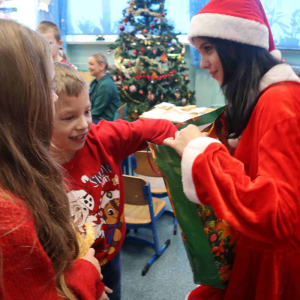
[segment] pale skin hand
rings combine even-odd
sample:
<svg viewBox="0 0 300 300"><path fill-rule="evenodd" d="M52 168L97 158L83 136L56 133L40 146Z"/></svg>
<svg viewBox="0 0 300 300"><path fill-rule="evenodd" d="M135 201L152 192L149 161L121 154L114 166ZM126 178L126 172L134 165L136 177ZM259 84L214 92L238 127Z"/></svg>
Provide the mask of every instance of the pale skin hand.
<svg viewBox="0 0 300 300"><path fill-rule="evenodd" d="M103 276L101 272L101 268L99 262L95 257L95 250L92 248L90 248L86 254L82 259L84 259L90 262L95 266L98 271L100 275L101 281L103 278ZM105 289L103 293L99 299L97 300L109 300L109 297L107 296L107 292L109 294L113 292L114 291L105 286Z"/></svg>
<svg viewBox="0 0 300 300"><path fill-rule="evenodd" d="M193 140L200 137L206 137L209 135L206 133L201 133L197 126L193 125L188 125L187 127L175 133L175 138L176 139L172 138L165 139L163 143L168 146L172 148L181 156L183 155L183 152L188 143Z"/></svg>

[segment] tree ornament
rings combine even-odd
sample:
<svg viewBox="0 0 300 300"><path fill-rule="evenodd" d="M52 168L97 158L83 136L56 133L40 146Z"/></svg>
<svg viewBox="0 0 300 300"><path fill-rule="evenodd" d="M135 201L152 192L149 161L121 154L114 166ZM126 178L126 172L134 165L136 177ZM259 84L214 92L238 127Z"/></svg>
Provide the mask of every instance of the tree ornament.
<svg viewBox="0 0 300 300"><path fill-rule="evenodd" d="M171 43L174 45L178 44L177 43L176 39L172 39Z"/></svg>
<svg viewBox="0 0 300 300"><path fill-rule="evenodd" d="M154 27L153 23L152 25L151 23L150 28L153 29Z"/></svg>
<svg viewBox="0 0 300 300"><path fill-rule="evenodd" d="M132 1L130 4L130 7L133 7L134 5L134 3Z"/></svg>
<svg viewBox="0 0 300 300"><path fill-rule="evenodd" d="M136 11L137 7L135 4L133 7Z"/></svg>
<svg viewBox="0 0 300 300"><path fill-rule="evenodd" d="M181 53L182 58L185 54L183 53Z"/></svg>
<svg viewBox="0 0 300 300"><path fill-rule="evenodd" d="M185 65L183 68L184 72L186 69Z"/></svg>
<svg viewBox="0 0 300 300"><path fill-rule="evenodd" d="M123 26L121 26L119 27L120 31L124 31L125 29L125 27Z"/></svg>
<svg viewBox="0 0 300 300"><path fill-rule="evenodd" d="M164 95L162 93L161 95L161 100L165 99L164 98Z"/></svg>
<svg viewBox="0 0 300 300"><path fill-rule="evenodd" d="M213 242L215 242L217 239L217 235L216 234L212 234L210 237L210 241Z"/></svg>
<svg viewBox="0 0 300 300"><path fill-rule="evenodd" d="M123 86L123 90L125 91L128 90L128 86Z"/></svg>
<svg viewBox="0 0 300 300"><path fill-rule="evenodd" d="M113 77L114 82L115 81L117 81L117 76L115 74Z"/></svg>
<svg viewBox="0 0 300 300"><path fill-rule="evenodd" d="M137 54L137 50L134 49L133 52L134 56L135 55Z"/></svg>
<svg viewBox="0 0 300 300"><path fill-rule="evenodd" d="M107 51L109 55L111 53L111 49L109 49Z"/></svg>
<svg viewBox="0 0 300 300"><path fill-rule="evenodd" d="M178 56L177 59L179 62L183 59L182 58L181 56Z"/></svg>
<svg viewBox="0 0 300 300"><path fill-rule="evenodd" d="M126 16L123 20L123 21L126 26L128 22L128 18Z"/></svg>
<svg viewBox="0 0 300 300"><path fill-rule="evenodd" d="M186 105L187 101L185 98L183 99L182 100L182 105Z"/></svg>
<svg viewBox="0 0 300 300"><path fill-rule="evenodd" d="M170 43L166 44L170 47L172 46L172 43Z"/></svg>
<svg viewBox="0 0 300 300"><path fill-rule="evenodd" d="M180 99L181 97L181 96L180 92L177 92L175 93L176 99Z"/></svg>
<svg viewBox="0 0 300 300"><path fill-rule="evenodd" d="M140 52L143 54L145 51L145 49L143 48L141 48Z"/></svg>
<svg viewBox="0 0 300 300"><path fill-rule="evenodd" d="M157 51L156 49L153 49L152 52L154 55L158 52Z"/></svg>
<svg viewBox="0 0 300 300"><path fill-rule="evenodd" d="M129 60L126 65L127 67L131 67L132 64Z"/></svg>
<svg viewBox="0 0 300 300"><path fill-rule="evenodd" d="M132 113L131 116L135 121L138 117L138 113Z"/></svg>
<svg viewBox="0 0 300 300"><path fill-rule="evenodd" d="M157 22L159 20L156 18L155 17L154 22Z"/></svg>
<svg viewBox="0 0 300 300"><path fill-rule="evenodd" d="M151 47L149 46L148 45L147 50L151 50Z"/></svg>
<svg viewBox="0 0 300 300"><path fill-rule="evenodd" d="M121 62L125 61L124 60L123 56L121 59Z"/></svg>
<svg viewBox="0 0 300 300"><path fill-rule="evenodd" d="M155 98L155 94L153 93L149 90L148 93L147 98L149 101L153 101Z"/></svg>
<svg viewBox="0 0 300 300"><path fill-rule="evenodd" d="M145 34L149 33L148 32L148 30L147 29L143 29L142 33Z"/></svg>
<svg viewBox="0 0 300 300"><path fill-rule="evenodd" d="M162 17L165 17L166 14L164 13L162 13Z"/></svg>
<svg viewBox="0 0 300 300"><path fill-rule="evenodd" d="M163 52L160 58L161 61L164 62L164 63L168 61L168 57L166 52Z"/></svg>
<svg viewBox="0 0 300 300"><path fill-rule="evenodd" d="M144 93L141 89L139 92L140 95L143 95Z"/></svg>
<svg viewBox="0 0 300 300"><path fill-rule="evenodd" d="M176 49L174 47L170 47L170 51L174 51Z"/></svg>
<svg viewBox="0 0 300 300"><path fill-rule="evenodd" d="M137 91L137 89L135 85L131 85L129 88L129 91L133 93Z"/></svg>

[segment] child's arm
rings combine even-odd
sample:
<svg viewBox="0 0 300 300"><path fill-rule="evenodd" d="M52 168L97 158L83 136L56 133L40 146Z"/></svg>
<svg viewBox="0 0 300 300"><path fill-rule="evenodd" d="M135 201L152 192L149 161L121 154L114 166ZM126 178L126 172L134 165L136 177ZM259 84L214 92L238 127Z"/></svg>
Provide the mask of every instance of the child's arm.
<svg viewBox="0 0 300 300"><path fill-rule="evenodd" d="M124 120L118 120L111 123L105 122L101 122L98 126L98 134L100 138L106 134L106 139L110 140L106 144L106 145L110 144L111 146L110 151L117 154L122 160L129 156L131 154L137 151L145 149L147 146L147 140L156 144L163 144L163 140L170 137L174 137L177 129L170 121L166 120L145 119L141 119L133 122L122 121Z"/></svg>
<svg viewBox="0 0 300 300"><path fill-rule="evenodd" d="M55 275L51 260L46 254L37 237L35 228L33 218L27 209L20 205L14 204L9 201L0 199L0 238L1 262L3 265L3 283L4 291L0 288L0 298L4 294L7 299L44 299L46 294L48 300L60 300L64 299L57 295L55 281ZM92 300L99 298L104 290L104 285L101 281L99 272L90 262L82 259L75 261L69 272L65 277L68 287L81 299Z"/></svg>

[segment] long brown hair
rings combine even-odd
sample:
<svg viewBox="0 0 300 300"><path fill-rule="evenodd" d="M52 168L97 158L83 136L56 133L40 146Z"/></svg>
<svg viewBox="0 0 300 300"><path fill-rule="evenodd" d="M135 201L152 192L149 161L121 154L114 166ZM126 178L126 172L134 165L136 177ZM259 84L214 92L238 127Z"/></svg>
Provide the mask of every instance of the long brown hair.
<svg viewBox="0 0 300 300"><path fill-rule="evenodd" d="M0 183L1 189L11 192L22 200L34 216L37 236L44 250L51 260L55 273L55 277L58 294L69 299L76 299L66 287L63 274L78 255L78 245L75 232L71 222L68 198L64 192L62 176L57 165L50 156L50 146L52 133L53 115L52 90L49 65L51 54L50 45L41 35L13 21L0 19L0 150Z"/></svg>

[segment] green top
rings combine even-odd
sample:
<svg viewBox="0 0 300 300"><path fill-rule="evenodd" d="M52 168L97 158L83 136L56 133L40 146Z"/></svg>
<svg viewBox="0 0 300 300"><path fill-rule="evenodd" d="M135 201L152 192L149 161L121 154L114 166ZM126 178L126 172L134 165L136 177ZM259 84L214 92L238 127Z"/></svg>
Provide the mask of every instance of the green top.
<svg viewBox="0 0 300 300"><path fill-rule="evenodd" d="M91 82L90 87L89 96L90 94L91 107L92 107L91 111L93 122L103 120L113 121L115 113L120 105L120 98L118 90L114 82L108 73L106 75L99 79L99 82L95 79Z"/></svg>

